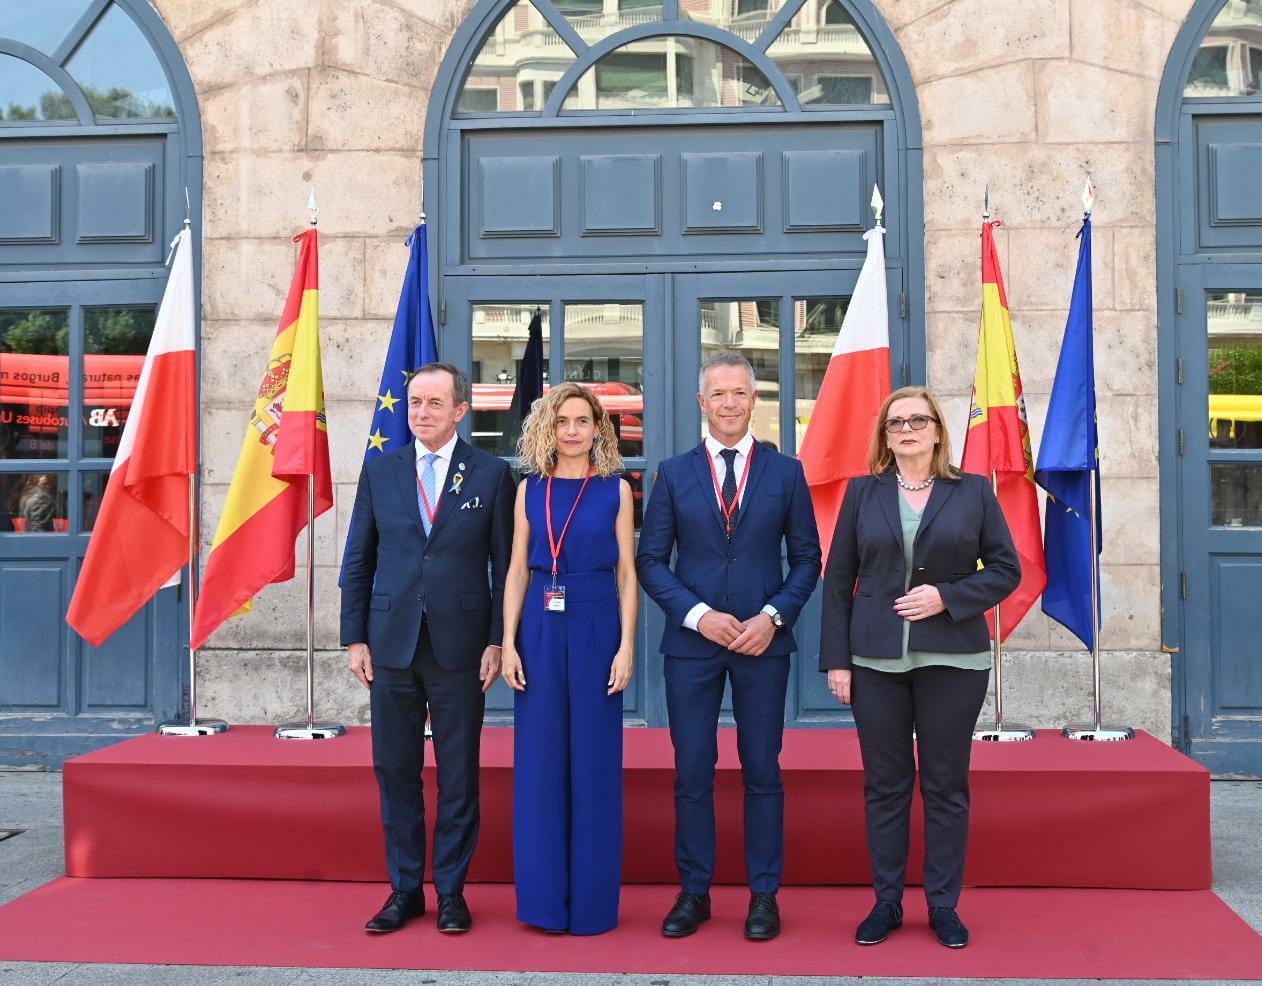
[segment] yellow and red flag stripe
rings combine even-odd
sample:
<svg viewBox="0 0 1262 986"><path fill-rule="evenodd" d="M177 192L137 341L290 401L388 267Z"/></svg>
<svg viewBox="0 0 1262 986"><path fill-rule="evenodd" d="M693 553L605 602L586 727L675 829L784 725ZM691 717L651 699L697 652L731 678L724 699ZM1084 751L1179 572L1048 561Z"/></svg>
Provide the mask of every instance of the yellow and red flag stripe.
<svg viewBox="0 0 1262 986"><path fill-rule="evenodd" d="M1019 586L1000 606L1001 639L1006 640L1041 594L1047 581L1037 493L1033 478L1034 459L1009 309L993 237L993 229L999 222L982 223L982 307L976 370L961 469L993 479L998 497L1021 561L1022 577ZM986 613L994 637L993 611Z"/></svg>
<svg viewBox="0 0 1262 986"><path fill-rule="evenodd" d="M228 617L249 611L254 595L266 585L291 579L295 569L295 540L308 522L308 478L314 476L316 516L330 509L333 500L318 328L318 239L314 228L294 238L301 245L297 267L254 406L206 567L192 631L192 646L197 649Z"/></svg>

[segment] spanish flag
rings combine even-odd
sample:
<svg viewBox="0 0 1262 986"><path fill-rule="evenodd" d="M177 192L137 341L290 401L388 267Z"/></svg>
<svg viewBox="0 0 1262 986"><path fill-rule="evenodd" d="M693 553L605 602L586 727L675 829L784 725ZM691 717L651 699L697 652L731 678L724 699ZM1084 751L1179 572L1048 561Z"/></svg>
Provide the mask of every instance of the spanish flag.
<svg viewBox="0 0 1262 986"><path fill-rule="evenodd" d="M255 403L207 563L191 636L196 649L229 617L249 611L254 596L263 586L292 579L295 569L294 541L308 523L308 480L314 476L316 516L330 509L333 499L318 329L318 235L313 228L295 238L301 249L290 291Z"/></svg>
<svg viewBox="0 0 1262 986"><path fill-rule="evenodd" d="M1034 460L1010 315L993 237L993 227L1000 223L982 223L982 302L980 336L968 426L961 465L963 470L993 478L998 498L1021 561L1022 577L1018 588L1000 605L1001 639L1006 640L1045 588L1047 579L1036 488L1033 479ZM993 611L986 613L994 637Z"/></svg>

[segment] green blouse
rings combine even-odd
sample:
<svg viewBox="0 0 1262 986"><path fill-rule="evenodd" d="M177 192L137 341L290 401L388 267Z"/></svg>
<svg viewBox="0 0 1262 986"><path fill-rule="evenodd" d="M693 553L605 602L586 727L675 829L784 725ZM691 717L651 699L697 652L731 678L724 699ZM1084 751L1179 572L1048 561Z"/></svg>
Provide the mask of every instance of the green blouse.
<svg viewBox="0 0 1262 986"><path fill-rule="evenodd" d="M852 663L866 668L893 673L910 671L920 667L935 665L975 670L989 670L993 664L991 651L972 653L949 653L908 650L910 621L903 621L902 657L895 659L874 659L852 654ZM906 567L905 590L909 588L913 563L914 542L921 522L922 512L914 509L900 491L898 498Z"/></svg>

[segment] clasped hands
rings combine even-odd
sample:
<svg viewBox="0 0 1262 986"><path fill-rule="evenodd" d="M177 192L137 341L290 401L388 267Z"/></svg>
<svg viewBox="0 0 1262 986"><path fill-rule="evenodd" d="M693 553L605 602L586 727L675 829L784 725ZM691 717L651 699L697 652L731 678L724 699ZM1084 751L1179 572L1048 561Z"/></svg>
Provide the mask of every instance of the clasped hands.
<svg viewBox="0 0 1262 986"><path fill-rule="evenodd" d="M734 652L754 656L760 656L771 643L775 633L775 627L769 615L763 611L742 622L731 614L711 609L700 618L697 629L704 637Z"/></svg>

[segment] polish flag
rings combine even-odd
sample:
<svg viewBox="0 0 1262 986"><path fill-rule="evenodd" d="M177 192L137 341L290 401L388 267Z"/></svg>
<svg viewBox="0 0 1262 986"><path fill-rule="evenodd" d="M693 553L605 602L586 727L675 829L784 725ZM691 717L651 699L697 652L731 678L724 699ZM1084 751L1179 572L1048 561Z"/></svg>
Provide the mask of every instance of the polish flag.
<svg viewBox="0 0 1262 986"><path fill-rule="evenodd" d="M836 522L849 478L869 473L867 461L872 434L881 403L890 392L890 364L887 292L883 238L885 230L879 225L864 234L868 250L831 357L799 453L813 501L824 559L826 565Z"/></svg>
<svg viewBox="0 0 1262 986"><path fill-rule="evenodd" d="M147 603L159 589L177 584L190 557L189 478L196 468L196 385L193 276L190 231L185 227L173 243L175 257L131 407L66 618L67 623L93 645L99 645Z"/></svg>

